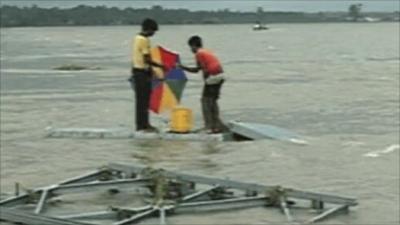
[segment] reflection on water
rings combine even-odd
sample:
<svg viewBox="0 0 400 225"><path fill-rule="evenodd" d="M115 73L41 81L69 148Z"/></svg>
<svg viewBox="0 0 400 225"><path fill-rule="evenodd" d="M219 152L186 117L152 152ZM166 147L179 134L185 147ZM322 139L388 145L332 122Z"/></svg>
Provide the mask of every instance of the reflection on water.
<svg viewBox="0 0 400 225"><path fill-rule="evenodd" d="M184 166L185 169L194 170L199 170L207 172L215 172L219 165L214 161L213 156L219 154L222 150L223 147L221 143L216 142L204 143L193 143L181 141L145 140L136 140L131 142L135 146L131 156L143 165L154 167L159 167L163 166L175 168L178 165Z"/></svg>
<svg viewBox="0 0 400 225"><path fill-rule="evenodd" d="M221 143L215 142L210 142L208 143L203 143L203 151L202 151L204 154L211 155L219 153L223 150L222 149Z"/></svg>

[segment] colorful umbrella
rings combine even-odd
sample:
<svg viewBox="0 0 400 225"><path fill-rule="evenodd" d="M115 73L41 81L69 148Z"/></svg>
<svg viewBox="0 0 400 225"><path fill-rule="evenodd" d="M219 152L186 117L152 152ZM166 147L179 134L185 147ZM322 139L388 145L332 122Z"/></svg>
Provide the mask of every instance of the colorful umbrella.
<svg viewBox="0 0 400 225"><path fill-rule="evenodd" d="M152 83L152 91L150 99L150 110L156 113L160 113L166 110L171 109L178 105L180 101L187 79L185 74L182 69L175 68L177 63L179 62L179 55L166 49L159 46L152 49L151 52L152 60L165 66L166 70L164 71L159 68L153 68L154 77Z"/></svg>

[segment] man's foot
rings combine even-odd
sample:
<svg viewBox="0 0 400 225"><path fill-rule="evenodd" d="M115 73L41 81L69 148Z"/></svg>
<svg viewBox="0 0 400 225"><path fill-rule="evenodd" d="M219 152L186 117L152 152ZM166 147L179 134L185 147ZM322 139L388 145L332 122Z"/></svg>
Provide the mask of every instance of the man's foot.
<svg viewBox="0 0 400 225"><path fill-rule="evenodd" d="M147 129L143 129L137 130L137 132L148 133L158 133L157 130L151 129L145 128Z"/></svg>
<svg viewBox="0 0 400 225"><path fill-rule="evenodd" d="M158 132L158 129L155 127L151 125L148 125L146 129L144 129L144 131L149 132Z"/></svg>
<svg viewBox="0 0 400 225"><path fill-rule="evenodd" d="M158 129L157 128L150 125L144 128L140 128L135 131L141 132L145 132L147 133L154 132L158 132Z"/></svg>
<svg viewBox="0 0 400 225"><path fill-rule="evenodd" d="M222 133L222 129L216 128L214 129L212 129L212 133L215 134L217 134Z"/></svg>
<svg viewBox="0 0 400 225"><path fill-rule="evenodd" d="M212 129L206 129L205 132L207 134L213 134L213 133Z"/></svg>
<svg viewBox="0 0 400 225"><path fill-rule="evenodd" d="M193 129L193 133L204 133L208 131L209 129L210 128L202 127L194 130Z"/></svg>
<svg viewBox="0 0 400 225"><path fill-rule="evenodd" d="M208 134L218 134L222 133L222 130L220 129L210 129L205 132Z"/></svg>

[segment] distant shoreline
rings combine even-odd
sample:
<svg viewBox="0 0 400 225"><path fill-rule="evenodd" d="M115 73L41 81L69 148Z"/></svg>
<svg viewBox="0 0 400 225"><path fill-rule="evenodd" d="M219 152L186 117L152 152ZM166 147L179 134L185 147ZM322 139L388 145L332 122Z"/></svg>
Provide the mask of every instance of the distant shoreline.
<svg viewBox="0 0 400 225"><path fill-rule="evenodd" d="M91 6L81 5L76 7L64 9L58 8L42 8L35 6L21 8L14 6L3 5L0 7L1 13L1 20L0 27L58 27L62 26L66 27L83 26L110 26L139 25L144 18L149 17L153 18L163 25L195 25L228 24L254 24L257 22L264 24L289 23L336 23L340 22L344 23L383 22L400 22L400 15L399 11L393 12L363 12L356 18L350 16L349 12L320 12L316 13L294 12L265 11L261 10L256 12L242 12L226 10L210 11L192 11L185 9L165 9L160 6L154 6L150 9L139 9L129 8L121 9L114 7L110 8L103 6Z"/></svg>
<svg viewBox="0 0 400 225"><path fill-rule="evenodd" d="M140 24L132 24L130 25L68 25L46 26L16 26L0 27L1 30L7 29L30 28L71 28L78 27L82 28L111 27L125 27L140 26ZM299 25L306 24L360 24L358 25L367 24L375 24L400 23L399 21L391 21L369 22L345 22L341 21L343 22L288 22L274 23L266 24L270 27L275 27L272 25L285 24L295 24ZM251 29L253 25L254 24L246 23L222 23L220 24L160 24L163 26L204 26L204 25L208 26L237 25L248 25L249 29Z"/></svg>

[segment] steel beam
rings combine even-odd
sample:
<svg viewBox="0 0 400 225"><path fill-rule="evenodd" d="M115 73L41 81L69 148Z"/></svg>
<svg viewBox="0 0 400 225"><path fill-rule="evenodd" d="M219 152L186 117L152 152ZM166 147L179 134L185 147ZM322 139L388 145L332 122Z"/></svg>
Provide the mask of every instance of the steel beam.
<svg viewBox="0 0 400 225"><path fill-rule="evenodd" d="M161 225L166 225L166 209L163 207L162 206L159 210L160 224Z"/></svg>
<svg viewBox="0 0 400 225"><path fill-rule="evenodd" d="M322 220L326 218L331 215L340 211L343 211L348 210L349 205L342 205L335 207L328 210L327 210L319 215L311 219L307 222L308 224L317 222Z"/></svg>
<svg viewBox="0 0 400 225"><path fill-rule="evenodd" d="M122 189L131 189L135 188L144 187L150 184L151 179L117 179L119 180L103 181L99 181L88 183L81 183L75 184L61 185L51 190L51 193L57 195L73 193L85 192L90 191L98 191L105 190L113 188Z"/></svg>
<svg viewBox="0 0 400 225"><path fill-rule="evenodd" d="M219 186L214 186L210 188L205 190L199 191L189 195L185 196L181 199L181 202L187 202L195 199L199 197L207 194L221 187Z"/></svg>
<svg viewBox="0 0 400 225"><path fill-rule="evenodd" d="M157 209L153 208L151 209L135 215L127 219L114 223L112 224L115 225L129 225L133 224L133 223L150 216L154 214L159 210Z"/></svg>
<svg viewBox="0 0 400 225"><path fill-rule="evenodd" d="M205 184L210 185L219 185L223 187L236 189L246 191L254 191L258 193L263 193L275 190L278 186L269 186L252 183L240 182L225 179L204 177L205 176L192 175L162 170L161 171L166 178L186 181ZM335 204L343 204L351 206L354 206L358 204L355 198L346 197L333 195L329 194L308 192L287 188L283 188L284 193L288 197L296 198L300 199L321 201L323 202ZM110 164L109 168L113 170L122 171L126 173L133 173L137 174L140 173L146 169L146 167L140 167L122 164Z"/></svg>
<svg viewBox="0 0 400 225"><path fill-rule="evenodd" d="M22 204L27 203L31 196L37 194L41 194L44 188L38 188L40 189L35 189L30 193L28 195L28 193L14 197L9 198L2 201L0 201L0 206L3 207L13 207ZM86 182L96 180L100 174L101 174L106 171L108 171L108 169L102 169L95 171L79 176L69 179L63 181L55 185L51 186L52 188L56 187L60 185L74 184Z"/></svg>
<svg viewBox="0 0 400 225"><path fill-rule="evenodd" d="M287 201L285 197L284 196L280 196L279 202L280 200L280 206L282 210L286 216L286 217L288 221L289 222L293 222L293 217L292 217L289 209L287 205Z"/></svg>
<svg viewBox="0 0 400 225"><path fill-rule="evenodd" d="M207 210L229 209L238 208L252 207L259 206L264 206L268 205L268 202L269 198L265 196L259 197L261 196L256 196L258 197L239 197L230 199L218 200L202 201L186 203L181 203L175 206L174 212L176 210L184 209L197 210L197 209L202 210L206 209Z"/></svg>
<svg viewBox="0 0 400 225"><path fill-rule="evenodd" d="M92 212L76 214L64 215L60 215L54 217L62 219L83 220L93 220L112 219L118 219L118 212L112 211L101 211L97 212Z"/></svg>
<svg viewBox="0 0 400 225"><path fill-rule="evenodd" d="M45 203L48 196L48 190L43 190L41 194L41 195L40 199L35 210L35 214L40 214L44 208Z"/></svg>
<svg viewBox="0 0 400 225"><path fill-rule="evenodd" d="M11 222L18 223L33 225L91 225L93 224L77 222L69 220L63 219L54 218L41 215L38 215L25 212L19 210L2 207L0 207L0 219L3 220Z"/></svg>

